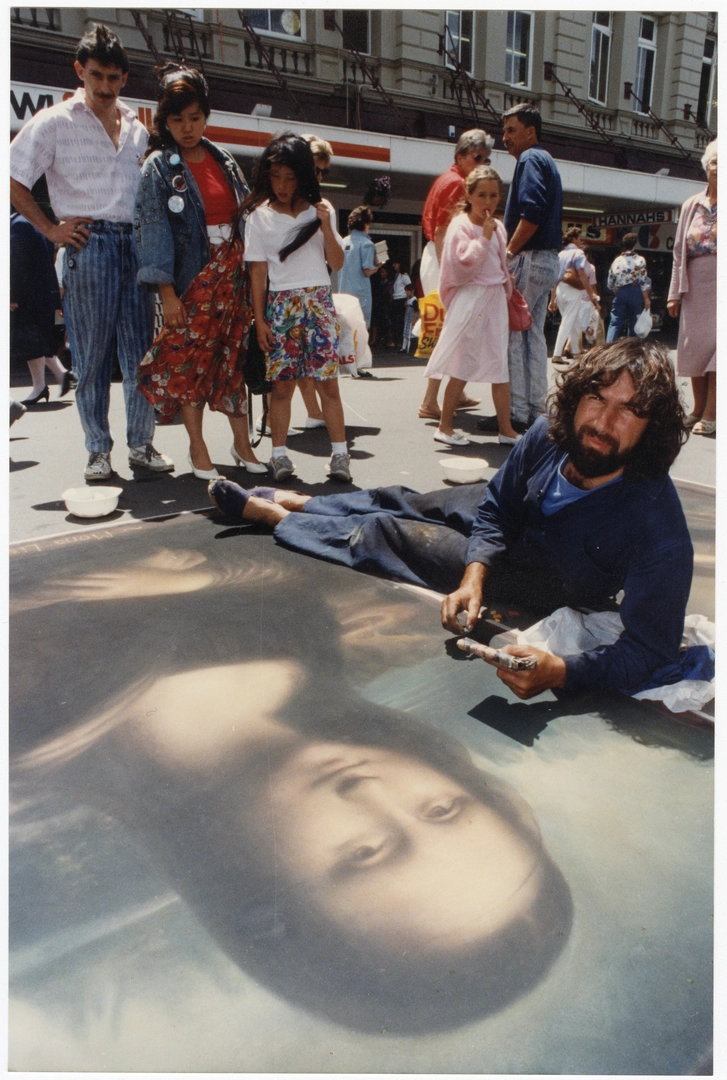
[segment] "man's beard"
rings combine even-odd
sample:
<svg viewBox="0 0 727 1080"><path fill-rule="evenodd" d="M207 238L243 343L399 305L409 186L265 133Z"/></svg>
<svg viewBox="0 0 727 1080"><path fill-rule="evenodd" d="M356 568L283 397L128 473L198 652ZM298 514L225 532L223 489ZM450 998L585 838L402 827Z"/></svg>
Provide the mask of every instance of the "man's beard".
<svg viewBox="0 0 727 1080"><path fill-rule="evenodd" d="M577 434L570 434L564 445L570 460L577 472L585 479L593 479L614 473L623 468L629 456L629 452L623 453L619 452L617 442L609 436L600 434L593 428L587 425L582 425ZM590 435L598 438L612 446L611 450L604 453L593 448L584 446L580 439L585 435Z"/></svg>

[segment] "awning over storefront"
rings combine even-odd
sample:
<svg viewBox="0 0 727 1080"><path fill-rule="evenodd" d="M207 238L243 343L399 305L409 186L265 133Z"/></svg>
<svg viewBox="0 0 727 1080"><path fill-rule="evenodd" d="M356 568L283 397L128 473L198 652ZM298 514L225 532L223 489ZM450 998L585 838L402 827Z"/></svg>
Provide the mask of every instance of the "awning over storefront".
<svg viewBox="0 0 727 1080"><path fill-rule="evenodd" d="M453 161L453 145L434 140L411 138L333 127L320 127L295 121L212 110L207 136L241 159L257 156L273 134L287 129L302 134L314 131L332 143L336 172L343 177L357 177L362 171L405 175L411 179L408 199L423 198L432 179L446 170ZM623 207L679 207L685 199L699 191L703 185L691 180L556 159L562 178L566 212L592 218L617 213ZM62 88L13 83L11 87L11 129L14 134L38 109L56 104L72 92ZM515 159L501 149L492 153L492 164L507 185L513 176ZM155 102L125 98L126 103L137 109L141 122L150 125L155 107Z"/></svg>

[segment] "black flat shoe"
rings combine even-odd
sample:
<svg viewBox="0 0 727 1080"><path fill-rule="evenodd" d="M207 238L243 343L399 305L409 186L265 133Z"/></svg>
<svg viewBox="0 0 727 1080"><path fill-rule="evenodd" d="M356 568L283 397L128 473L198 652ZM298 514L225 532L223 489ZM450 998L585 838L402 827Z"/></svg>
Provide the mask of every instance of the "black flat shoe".
<svg viewBox="0 0 727 1080"><path fill-rule="evenodd" d="M32 407L44 400L47 402L49 401L49 390L47 384L37 396L23 399L22 403L27 407Z"/></svg>
<svg viewBox="0 0 727 1080"><path fill-rule="evenodd" d="M75 390L78 384L78 380L75 373L71 370L65 372L62 380L61 389L59 395L61 397L65 396L70 390Z"/></svg>

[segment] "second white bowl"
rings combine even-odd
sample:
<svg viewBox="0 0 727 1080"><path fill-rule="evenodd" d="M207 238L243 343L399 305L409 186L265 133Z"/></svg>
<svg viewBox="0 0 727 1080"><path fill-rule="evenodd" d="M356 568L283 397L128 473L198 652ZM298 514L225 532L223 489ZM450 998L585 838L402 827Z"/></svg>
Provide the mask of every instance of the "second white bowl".
<svg viewBox="0 0 727 1080"><path fill-rule="evenodd" d="M485 478L486 471L489 467L489 463L485 458L456 456L441 456L440 464L444 471L446 478L452 482L462 484L479 482Z"/></svg>

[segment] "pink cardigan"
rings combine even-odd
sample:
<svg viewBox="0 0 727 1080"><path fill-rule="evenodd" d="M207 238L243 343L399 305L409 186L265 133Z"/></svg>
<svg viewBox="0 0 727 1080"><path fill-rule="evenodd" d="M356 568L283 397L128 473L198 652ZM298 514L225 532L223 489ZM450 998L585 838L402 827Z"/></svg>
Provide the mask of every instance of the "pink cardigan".
<svg viewBox="0 0 727 1080"><path fill-rule="evenodd" d="M491 240L485 239L481 227L471 223L467 214L462 213L453 218L447 230L441 259L439 293L445 308L449 307L458 288L470 284L492 285L503 284L506 290L506 296L510 298L512 287L506 257L507 235L502 223L497 221Z"/></svg>
<svg viewBox="0 0 727 1080"><path fill-rule="evenodd" d="M679 300L681 296L689 291L687 244L687 236L698 205L702 203L708 204L706 190L685 200L681 210L674 243L672 273L668 297L668 301Z"/></svg>

